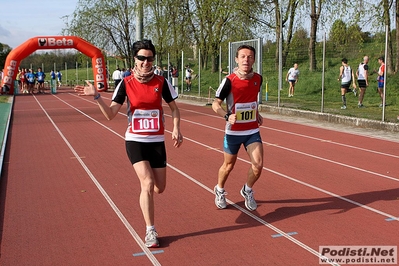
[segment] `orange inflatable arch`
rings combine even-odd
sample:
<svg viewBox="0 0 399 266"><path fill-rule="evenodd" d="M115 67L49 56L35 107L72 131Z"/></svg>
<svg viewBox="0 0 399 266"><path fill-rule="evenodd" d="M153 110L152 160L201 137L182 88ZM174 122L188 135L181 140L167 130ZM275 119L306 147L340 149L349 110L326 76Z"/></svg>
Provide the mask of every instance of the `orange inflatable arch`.
<svg viewBox="0 0 399 266"><path fill-rule="evenodd" d="M69 49L73 48L78 50L88 56L92 58L92 64L94 80L94 84L98 91L107 91L107 82L106 67L103 54L102 54L100 49L79 37L75 36L46 36L44 37L35 37L30 39L10 52L6 59L3 78L1 82L1 89L12 94L14 93L14 81L18 73L18 69L21 60L25 58L35 51L41 49Z"/></svg>

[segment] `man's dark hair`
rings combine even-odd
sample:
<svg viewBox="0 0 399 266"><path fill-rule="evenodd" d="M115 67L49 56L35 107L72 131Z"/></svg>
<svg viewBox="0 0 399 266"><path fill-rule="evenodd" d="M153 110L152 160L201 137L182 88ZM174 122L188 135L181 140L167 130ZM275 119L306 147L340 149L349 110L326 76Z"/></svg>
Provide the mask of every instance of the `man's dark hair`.
<svg viewBox="0 0 399 266"><path fill-rule="evenodd" d="M382 61L383 63L384 61L384 56L380 56L378 59Z"/></svg>
<svg viewBox="0 0 399 266"><path fill-rule="evenodd" d="M348 60L345 58L344 57L341 61L346 64L348 63Z"/></svg>
<svg viewBox="0 0 399 266"><path fill-rule="evenodd" d="M133 45L133 56L136 56L139 50L143 49L147 50L151 50L153 54L154 58L156 54L155 47L152 43L151 40L144 39L144 40L134 42Z"/></svg>
<svg viewBox="0 0 399 266"><path fill-rule="evenodd" d="M242 45L238 47L236 53L236 57L238 57L238 52L243 49L248 49L252 51L253 51L254 55L255 58L256 52L255 48L249 45Z"/></svg>

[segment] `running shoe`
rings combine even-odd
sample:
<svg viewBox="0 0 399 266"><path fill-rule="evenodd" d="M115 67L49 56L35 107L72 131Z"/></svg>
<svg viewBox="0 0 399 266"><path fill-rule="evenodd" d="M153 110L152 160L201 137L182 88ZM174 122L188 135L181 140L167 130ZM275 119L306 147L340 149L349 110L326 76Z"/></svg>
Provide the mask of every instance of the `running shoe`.
<svg viewBox="0 0 399 266"><path fill-rule="evenodd" d="M356 89L353 89L354 96L356 97L357 96L357 92Z"/></svg>
<svg viewBox="0 0 399 266"><path fill-rule="evenodd" d="M344 105L340 108L343 109L347 109L346 105Z"/></svg>
<svg viewBox="0 0 399 266"><path fill-rule="evenodd" d="M145 238L145 246L151 248L159 247L159 242L157 238L158 235L156 231L155 230L151 230L147 232Z"/></svg>
<svg viewBox="0 0 399 266"><path fill-rule="evenodd" d="M253 194L254 194L253 190L249 191L251 192L246 192L245 189L245 185L244 185L240 192L243 197L244 197L245 201L245 205L248 210L253 211L257 209L257 204L254 198Z"/></svg>
<svg viewBox="0 0 399 266"><path fill-rule="evenodd" d="M225 195L227 195L227 192L223 191L224 192L220 192L217 190L217 186L214 187L215 197L215 205L220 209L224 209L227 207L226 198L225 200Z"/></svg>
<svg viewBox="0 0 399 266"><path fill-rule="evenodd" d="M364 107L364 105L360 103L358 104L358 108L360 108Z"/></svg>

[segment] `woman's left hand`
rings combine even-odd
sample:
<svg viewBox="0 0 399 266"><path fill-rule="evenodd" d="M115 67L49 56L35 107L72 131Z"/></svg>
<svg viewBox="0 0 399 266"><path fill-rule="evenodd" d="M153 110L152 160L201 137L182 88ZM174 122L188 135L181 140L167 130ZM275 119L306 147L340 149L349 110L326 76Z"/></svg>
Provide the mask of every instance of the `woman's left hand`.
<svg viewBox="0 0 399 266"><path fill-rule="evenodd" d="M176 148L180 147L183 142L183 138L182 134L178 131L177 133L173 132L172 135L172 140L174 140L174 147L176 147Z"/></svg>

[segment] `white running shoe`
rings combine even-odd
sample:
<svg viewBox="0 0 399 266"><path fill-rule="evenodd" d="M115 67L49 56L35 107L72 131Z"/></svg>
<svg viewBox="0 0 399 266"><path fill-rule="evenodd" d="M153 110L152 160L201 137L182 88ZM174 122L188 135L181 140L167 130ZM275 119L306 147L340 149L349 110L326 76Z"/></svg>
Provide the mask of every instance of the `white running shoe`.
<svg viewBox="0 0 399 266"><path fill-rule="evenodd" d="M251 192L246 192L245 189L245 185L244 185L240 192L243 197L244 197L245 201L245 205L248 210L253 211L257 209L257 204L254 198L253 194L254 194L253 190L249 191Z"/></svg>
<svg viewBox="0 0 399 266"><path fill-rule="evenodd" d="M217 190L217 186L214 187L215 197L215 205L220 209L224 209L227 207L226 198L225 200L225 195L227 195L227 192L223 191L224 192L220 192Z"/></svg>
<svg viewBox="0 0 399 266"><path fill-rule="evenodd" d="M145 238L145 243L146 247L152 248L159 247L159 242L157 238L158 235L156 231L155 230L151 230L147 232Z"/></svg>

